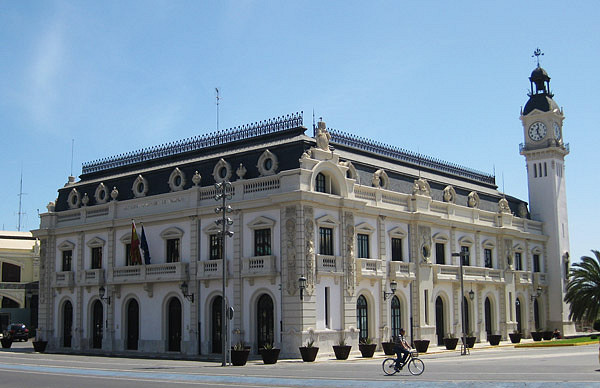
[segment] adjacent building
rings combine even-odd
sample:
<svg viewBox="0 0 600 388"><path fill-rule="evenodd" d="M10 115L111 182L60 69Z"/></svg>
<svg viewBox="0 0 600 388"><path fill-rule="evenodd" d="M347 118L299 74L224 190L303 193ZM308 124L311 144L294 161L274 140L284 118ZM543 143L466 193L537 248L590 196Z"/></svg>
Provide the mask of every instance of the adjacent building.
<svg viewBox="0 0 600 388"><path fill-rule="evenodd" d="M360 340L386 341L404 327L412 337L440 343L445 336L462 334L461 304L465 303L465 330L484 342L491 333L504 336L516 330L526 335L535 329L558 328L566 333L573 331L563 299L569 259L564 157L570 152L563 139L563 113L552 99L547 73L538 66L531 75L532 92L521 116L525 140L520 149L526 160L531 204L498 191L494 176L332 129L322 121L308 133L300 113L83 164L78 182L72 177L41 217L40 228L33 233L40 239L42 260L40 326L50 348L63 351L159 353L215 355L223 350L222 318L230 319L228 332L232 343L243 342L255 351L267 342L282 348L282 356L298 356L298 347L311 339L326 353L342 339L355 346ZM226 190L232 236L221 238L220 214L214 213L223 201L214 183L232 182ZM149 255L139 263L131 257L132 219L147 241ZM223 317L223 303L233 308L233 316ZM463 265L463 293L461 289L460 259ZM223 269L227 272L223 299Z"/></svg>

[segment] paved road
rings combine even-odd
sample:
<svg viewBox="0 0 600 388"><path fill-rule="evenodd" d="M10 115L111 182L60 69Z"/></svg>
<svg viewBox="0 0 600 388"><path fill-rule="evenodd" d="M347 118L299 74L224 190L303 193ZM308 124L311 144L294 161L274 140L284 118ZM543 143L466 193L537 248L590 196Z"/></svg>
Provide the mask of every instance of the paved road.
<svg viewBox="0 0 600 388"><path fill-rule="evenodd" d="M468 356L460 356L458 352L421 355L427 368L422 376L414 377L405 372L391 377L383 374L381 368L382 357L371 359L354 359L346 361L320 360L314 363L304 363L298 360L280 360L276 365L263 365L261 361L250 361L245 367L221 367L219 363L191 361L97 357L33 353L30 344L17 344L11 349L0 349L0 387L22 388L29 387L92 388L121 387L146 388L163 387L167 385L202 387L358 387L362 388L417 387L600 387L600 366L598 362L598 345L572 347L519 349L508 347L475 350Z"/></svg>

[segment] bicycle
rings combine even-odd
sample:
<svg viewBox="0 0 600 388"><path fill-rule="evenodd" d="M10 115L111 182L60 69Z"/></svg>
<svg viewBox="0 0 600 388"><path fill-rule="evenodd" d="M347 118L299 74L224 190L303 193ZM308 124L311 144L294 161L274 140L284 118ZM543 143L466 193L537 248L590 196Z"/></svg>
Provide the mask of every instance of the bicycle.
<svg viewBox="0 0 600 388"><path fill-rule="evenodd" d="M414 351L411 351L404 364L401 365L401 368L406 366L411 374L415 376L421 375L424 371L425 367L423 361L418 358L418 352ZM396 364L397 358L389 357L384 360L382 364L383 371L387 375L393 375L400 371L400 368L396 368Z"/></svg>

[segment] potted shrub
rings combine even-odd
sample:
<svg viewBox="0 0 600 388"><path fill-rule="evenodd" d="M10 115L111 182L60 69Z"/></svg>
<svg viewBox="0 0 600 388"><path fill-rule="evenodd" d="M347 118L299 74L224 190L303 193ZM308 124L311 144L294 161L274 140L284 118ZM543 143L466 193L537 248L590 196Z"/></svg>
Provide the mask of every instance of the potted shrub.
<svg viewBox="0 0 600 388"><path fill-rule="evenodd" d="M495 346L499 345L499 343L501 340L502 336L497 334L490 334L492 335L488 335L488 340L490 344L490 345Z"/></svg>
<svg viewBox="0 0 600 388"><path fill-rule="evenodd" d="M531 335L534 341L541 341L542 339L542 332L538 329L536 329L536 331L531 332Z"/></svg>
<svg viewBox="0 0 600 388"><path fill-rule="evenodd" d="M231 354L231 361L234 366L244 366L247 362L250 351L250 347L245 347L243 343L239 342L232 347Z"/></svg>
<svg viewBox="0 0 600 388"><path fill-rule="evenodd" d="M375 350L377 345L373 343L372 342L371 338L366 337L359 344L359 349L363 358L369 358L373 357Z"/></svg>
<svg viewBox="0 0 600 388"><path fill-rule="evenodd" d="M458 343L459 338L457 338L451 333L449 333L447 337L443 339L445 345L447 350L455 350Z"/></svg>
<svg viewBox="0 0 600 388"><path fill-rule="evenodd" d="M316 358L319 348L314 346L314 340L310 339L312 340L308 340L306 346L302 346L298 348L301 354L301 356L304 362L313 362Z"/></svg>
<svg viewBox="0 0 600 388"><path fill-rule="evenodd" d="M415 340L413 341L414 347L417 351L419 353L423 353L427 352L428 347L430 342L431 341L426 339L423 339L419 340Z"/></svg>
<svg viewBox="0 0 600 388"><path fill-rule="evenodd" d="M476 336L473 335L473 333L468 333L468 334L465 339L466 344L467 348L474 348L474 345L476 341Z"/></svg>
<svg viewBox="0 0 600 388"><path fill-rule="evenodd" d="M261 349L259 351L263 360L264 364L274 364L277 362L280 351L280 349L278 348L274 348L272 344L268 343L265 343Z"/></svg>
<svg viewBox="0 0 600 388"><path fill-rule="evenodd" d="M521 333L516 330L512 333L509 333L509 338L510 336L511 343L520 343L522 337Z"/></svg>
<svg viewBox="0 0 600 388"><path fill-rule="evenodd" d="M336 358L336 359L341 360L346 360L349 356L350 351L352 346L346 344L345 339L341 339L338 343L338 345L334 345L333 347Z"/></svg>
<svg viewBox="0 0 600 388"><path fill-rule="evenodd" d="M394 341L391 338L389 342L382 342L382 347L385 355L395 355L395 353L394 349L396 345Z"/></svg>

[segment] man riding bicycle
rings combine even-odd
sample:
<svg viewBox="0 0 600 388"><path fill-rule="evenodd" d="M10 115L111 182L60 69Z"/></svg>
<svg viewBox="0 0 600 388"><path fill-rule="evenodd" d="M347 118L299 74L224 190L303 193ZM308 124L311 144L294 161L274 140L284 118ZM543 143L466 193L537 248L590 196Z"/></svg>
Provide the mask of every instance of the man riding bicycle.
<svg viewBox="0 0 600 388"><path fill-rule="evenodd" d="M405 364L406 360L410 354L411 347L407 342L405 338L405 331L402 327L399 331L399 335L394 337L394 341L395 345L394 350L397 356L396 363L396 368L401 369L404 364ZM400 361L401 355L402 359Z"/></svg>

